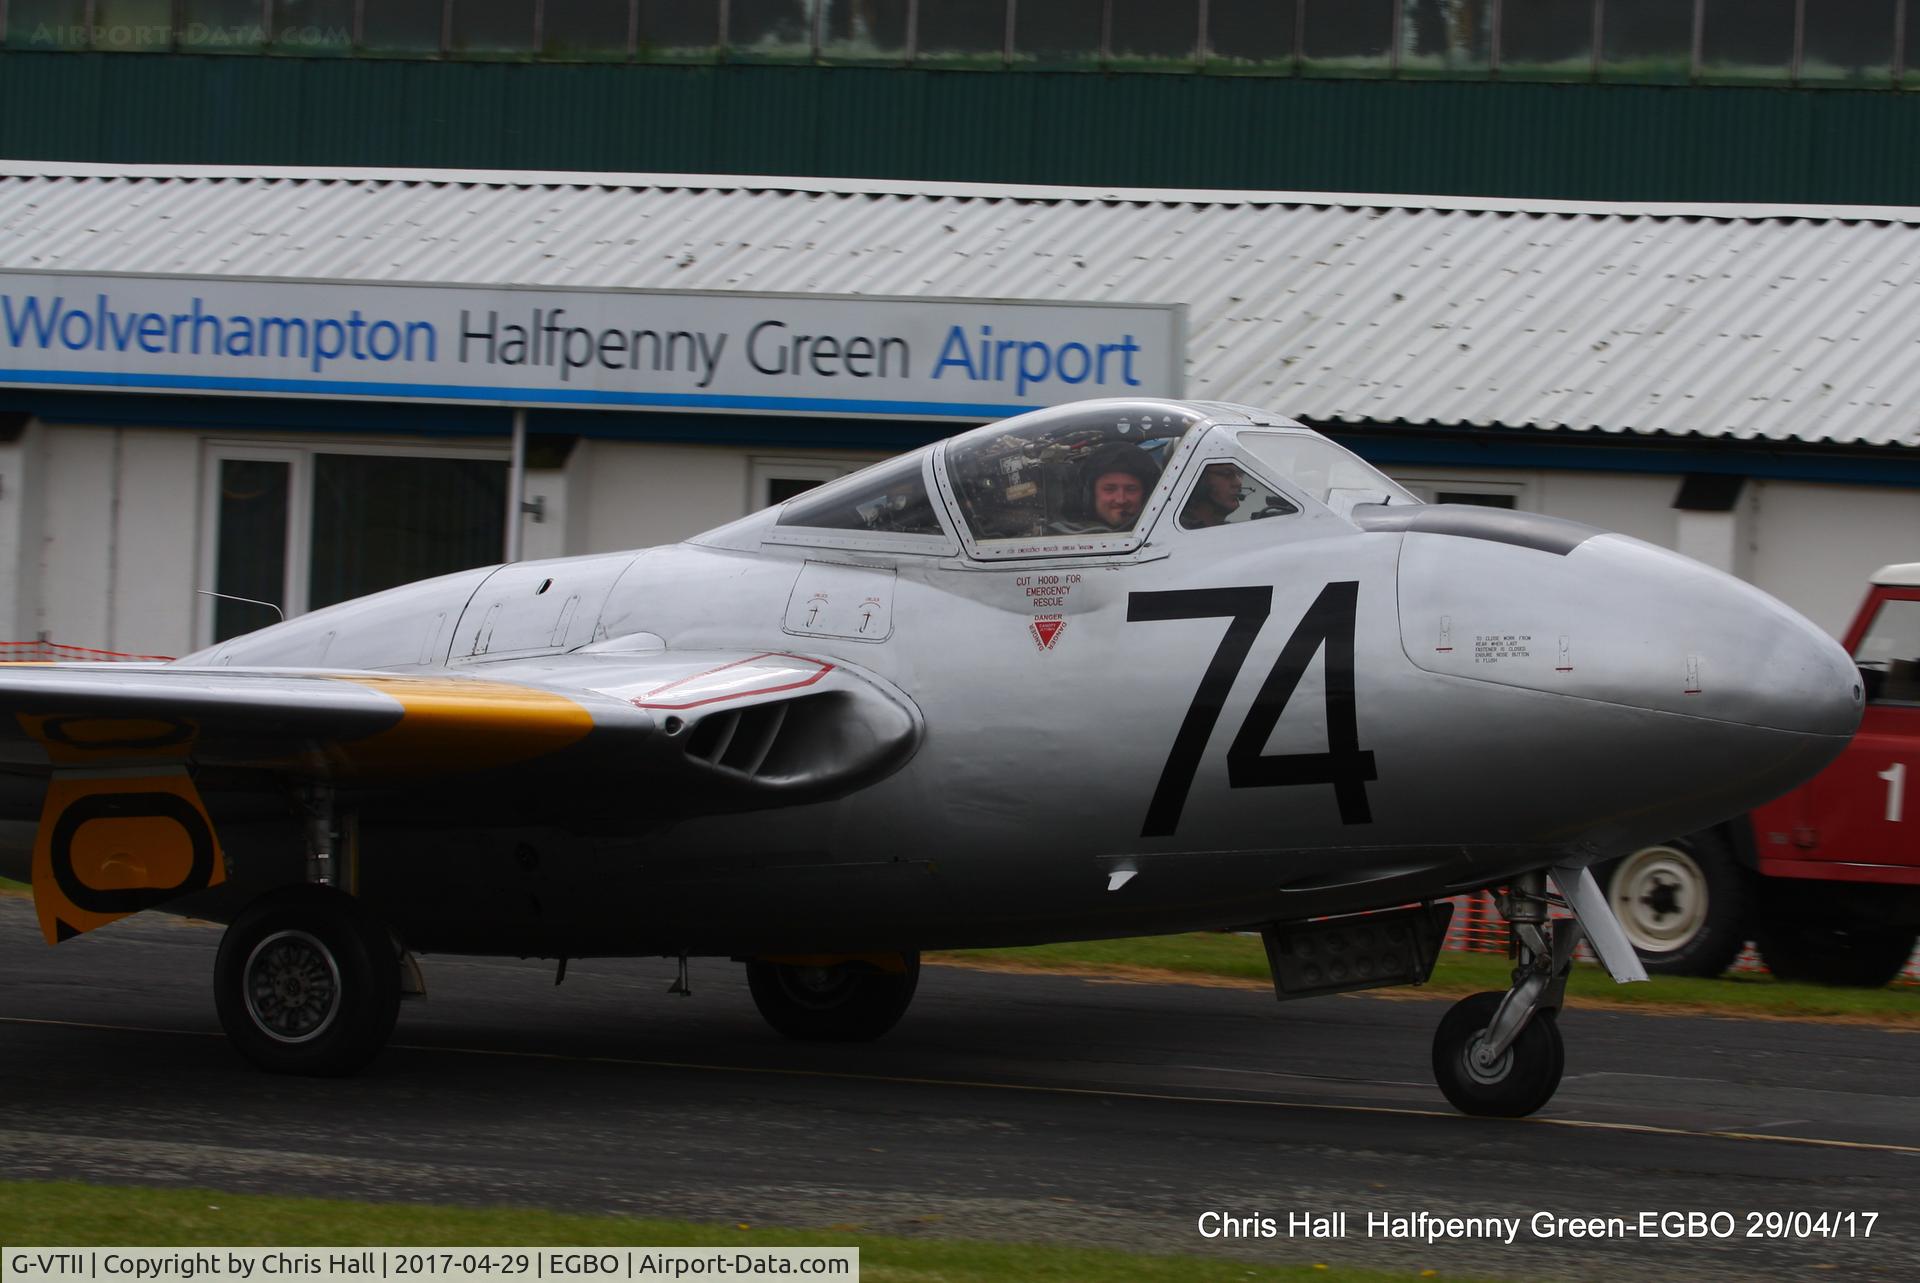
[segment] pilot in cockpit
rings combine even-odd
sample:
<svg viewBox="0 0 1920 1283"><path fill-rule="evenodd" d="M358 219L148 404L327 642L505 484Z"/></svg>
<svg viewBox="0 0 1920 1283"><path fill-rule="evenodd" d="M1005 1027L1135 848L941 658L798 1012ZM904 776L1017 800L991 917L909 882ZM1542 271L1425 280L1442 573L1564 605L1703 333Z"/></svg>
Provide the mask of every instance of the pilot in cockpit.
<svg viewBox="0 0 1920 1283"><path fill-rule="evenodd" d="M1142 512L1146 498L1160 479L1160 469L1156 462L1139 447L1129 444L1116 444L1096 451L1082 464L1082 475L1086 480L1087 507L1098 524L1114 531L1131 531Z"/></svg>
<svg viewBox="0 0 1920 1283"><path fill-rule="evenodd" d="M1180 514L1180 526L1189 529L1223 526L1232 518L1251 491L1247 488L1245 475L1239 467L1230 463L1219 462L1207 464Z"/></svg>

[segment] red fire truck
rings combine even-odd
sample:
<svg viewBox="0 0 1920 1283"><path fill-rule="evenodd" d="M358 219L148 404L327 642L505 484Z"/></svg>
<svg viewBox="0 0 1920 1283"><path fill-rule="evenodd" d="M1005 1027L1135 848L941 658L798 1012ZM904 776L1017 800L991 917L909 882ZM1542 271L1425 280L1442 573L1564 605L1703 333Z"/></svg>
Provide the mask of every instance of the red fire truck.
<svg viewBox="0 0 1920 1283"><path fill-rule="evenodd" d="M1879 986L1899 975L1912 955L1920 928L1920 562L1884 567L1872 577L1869 593L1843 640L1861 669L1866 703L1861 727L1845 752L1819 775L1784 797L1720 825L1643 848L1600 871L1613 907L1650 972L1714 976L1729 966L1750 939L1775 976L1835 985Z"/></svg>

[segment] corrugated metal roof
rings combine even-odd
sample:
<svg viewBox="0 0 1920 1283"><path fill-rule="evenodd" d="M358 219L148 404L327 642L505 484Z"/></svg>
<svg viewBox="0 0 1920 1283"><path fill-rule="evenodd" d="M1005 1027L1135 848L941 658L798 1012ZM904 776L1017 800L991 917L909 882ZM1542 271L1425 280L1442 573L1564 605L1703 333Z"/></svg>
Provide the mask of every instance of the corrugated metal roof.
<svg viewBox="0 0 1920 1283"><path fill-rule="evenodd" d="M1920 280L1920 210L1888 207L1622 205L1367 195L1116 190L840 180L476 172L120 167L0 162L0 268L398 281L1187 303L1190 395L1258 404L1318 422L1379 421L1920 447L1920 312L1902 292Z"/></svg>

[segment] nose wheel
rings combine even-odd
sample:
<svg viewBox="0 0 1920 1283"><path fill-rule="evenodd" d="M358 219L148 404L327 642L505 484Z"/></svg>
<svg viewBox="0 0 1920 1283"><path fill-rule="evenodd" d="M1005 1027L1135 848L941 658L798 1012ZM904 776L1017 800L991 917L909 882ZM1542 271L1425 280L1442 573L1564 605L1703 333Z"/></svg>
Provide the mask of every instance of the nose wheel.
<svg viewBox="0 0 1920 1283"><path fill-rule="evenodd" d="M1555 1093L1564 1069L1564 1045L1554 1009L1536 1012L1498 1055L1491 1034L1501 1007L1509 995L1492 991L1472 995L1451 1007L1436 1032L1432 1052L1434 1075L1443 1093L1455 1107L1472 1116L1524 1117L1543 1107Z"/></svg>
<svg viewBox="0 0 1920 1283"><path fill-rule="evenodd" d="M1450 1103L1469 1116L1521 1117L1534 1113L1552 1098L1562 1077L1565 1061L1564 1046L1557 1019L1574 950L1583 933L1575 917L1548 921L1550 903L1542 870L1517 877L1508 891L1496 897L1496 905L1510 924L1518 958L1510 991L1476 993L1451 1007L1436 1031L1431 1055L1436 1082Z"/></svg>

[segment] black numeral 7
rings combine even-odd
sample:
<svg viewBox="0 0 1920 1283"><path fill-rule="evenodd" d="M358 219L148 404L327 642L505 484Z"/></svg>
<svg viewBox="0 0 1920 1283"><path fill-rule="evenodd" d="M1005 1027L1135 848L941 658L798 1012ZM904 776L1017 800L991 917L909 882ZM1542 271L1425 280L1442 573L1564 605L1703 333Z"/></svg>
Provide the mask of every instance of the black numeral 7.
<svg viewBox="0 0 1920 1283"><path fill-rule="evenodd" d="M1358 585L1354 580L1328 583L1304 615L1281 652L1227 753L1228 783L1231 788L1332 784L1344 824L1370 823L1371 816L1364 784L1377 778L1373 752L1358 748L1354 680L1355 625ZM1134 622L1215 617L1232 619L1200 682L1176 736L1147 811L1141 836L1169 836L1175 831L1202 754L1254 640L1271 611L1271 587L1248 587L1130 593L1127 620ZM1265 756L1262 751L1305 670L1325 643L1325 703L1328 743L1326 752Z"/></svg>

